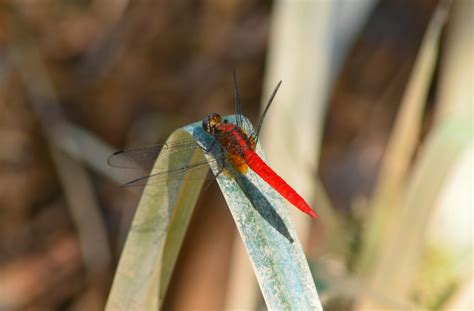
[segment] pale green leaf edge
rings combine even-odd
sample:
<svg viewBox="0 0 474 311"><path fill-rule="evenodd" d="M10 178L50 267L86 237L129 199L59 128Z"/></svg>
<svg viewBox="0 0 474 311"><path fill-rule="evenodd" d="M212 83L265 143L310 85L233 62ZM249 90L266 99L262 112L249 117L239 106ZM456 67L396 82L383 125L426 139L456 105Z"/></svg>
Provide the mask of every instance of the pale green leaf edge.
<svg viewBox="0 0 474 311"><path fill-rule="evenodd" d="M184 176L182 182L175 182L157 186L152 184L145 187L139 203L119 262L105 310L158 310L161 302L159 293L165 292L168 283L180 248L193 211L205 178L204 173L200 179L193 176L193 181L188 181L188 176ZM185 165L192 160L204 159L201 150L197 151L187 159L182 156L177 159L165 159L159 156L154 167ZM180 128L170 136L167 142L190 138L189 133ZM164 163L168 161L179 161L182 163Z"/></svg>
<svg viewBox="0 0 474 311"><path fill-rule="evenodd" d="M288 214L287 206L282 198L250 170L245 175L235 179L222 174L217 177L217 181L232 214L254 269L267 306L271 310L323 310L302 248ZM116 273L106 308L108 310L158 310L166 292L178 254L196 202L205 179L193 176L191 181L185 176L181 184L155 185L146 186L135 215ZM174 132L167 141L193 138L201 145L205 147L210 144L210 136L203 131L199 121ZM197 148L192 161L203 157L202 151ZM187 164L192 160L180 158L181 164ZM164 160L159 157L157 161L161 168ZM215 175L220 168L211 166ZM208 160L212 160L212 154L204 154ZM257 152L262 156L262 149L257 145ZM232 122L234 117L226 117Z"/></svg>

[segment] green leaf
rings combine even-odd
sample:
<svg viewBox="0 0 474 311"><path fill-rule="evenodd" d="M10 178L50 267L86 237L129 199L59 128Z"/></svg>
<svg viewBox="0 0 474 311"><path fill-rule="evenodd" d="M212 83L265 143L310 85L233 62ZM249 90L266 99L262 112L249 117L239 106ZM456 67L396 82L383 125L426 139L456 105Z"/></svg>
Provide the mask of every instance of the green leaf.
<svg viewBox="0 0 474 311"><path fill-rule="evenodd" d="M147 185L144 190L140 201L120 259L106 307L107 310L158 310L171 276L172 271L196 202L206 176L202 171L200 176L185 175L180 182L172 181L162 185ZM158 168L169 167L178 167L187 164L192 161L204 160L202 152L197 148L194 154L184 155L174 158L166 158L159 156L152 171L152 175ZM181 129L174 132L167 142L184 139L189 139L189 133Z"/></svg>
<svg viewBox="0 0 474 311"><path fill-rule="evenodd" d="M223 172L218 175L217 181L233 216L251 261L264 297L269 309L316 310L322 309L316 289L303 251L289 218L286 205L282 198L253 172L249 170L245 175L235 175L233 179ZM146 185L119 263L107 305L107 310L147 310L158 309L163 299L196 201L205 179L205 173L192 172L179 182L170 182L164 185ZM193 138L206 149L211 144L211 137L202 130L201 122L197 122L174 132L168 141ZM177 167L202 160L204 155L210 163L215 163L212 153L204 153L197 147L195 153L187 157L181 155L164 163L167 159L158 158L154 170L162 166ZM216 165L211 165L214 175L219 174L220 168ZM262 155L261 149L257 145L257 152ZM233 121L234 117L228 117L229 121Z"/></svg>

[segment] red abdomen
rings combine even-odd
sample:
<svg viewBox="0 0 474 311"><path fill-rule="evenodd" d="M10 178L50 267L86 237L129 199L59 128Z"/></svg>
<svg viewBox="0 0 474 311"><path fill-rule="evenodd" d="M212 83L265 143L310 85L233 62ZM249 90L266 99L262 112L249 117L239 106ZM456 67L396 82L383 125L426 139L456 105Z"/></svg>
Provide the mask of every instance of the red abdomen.
<svg viewBox="0 0 474 311"><path fill-rule="evenodd" d="M248 166L282 196L300 210L314 218L318 218L316 214L305 200L290 186L278 175L252 150L248 149L245 152L245 160Z"/></svg>

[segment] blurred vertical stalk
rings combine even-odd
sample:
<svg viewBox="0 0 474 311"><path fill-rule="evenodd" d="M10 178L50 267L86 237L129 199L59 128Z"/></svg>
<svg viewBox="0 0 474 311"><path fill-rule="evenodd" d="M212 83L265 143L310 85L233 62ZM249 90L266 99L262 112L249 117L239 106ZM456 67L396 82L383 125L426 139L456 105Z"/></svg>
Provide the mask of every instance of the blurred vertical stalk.
<svg viewBox="0 0 474 311"><path fill-rule="evenodd" d="M442 245L444 250L465 268L459 270L458 275L460 282L454 294L444 306L444 310L466 310L474 308L474 291L473 258L474 254L473 233L474 214L473 210L474 176L474 146L473 142L474 104L474 1L461 1L454 6L440 71L438 103L435 119L437 124L449 123L457 124L470 135L469 151L464 153L458 163L457 171L451 179L436 212L436 217L430 225L430 244Z"/></svg>
<svg viewBox="0 0 474 311"><path fill-rule="evenodd" d="M105 291L108 274L111 270L112 257L105 228L94 193L94 189L84 168L58 147L60 143L66 141L63 135L68 132L68 123L61 107L55 91L39 52L30 34L22 23L19 16L15 15L9 20L9 25L14 37L8 49L8 55L22 79L28 94L33 110L36 114L48 143L48 147L55 165L61 185L81 242L81 250L85 266L87 270L91 288L98 288ZM79 150L85 146L79 146L69 136L69 145L76 144L75 149Z"/></svg>
<svg viewBox="0 0 474 311"><path fill-rule="evenodd" d="M257 281L245 249L244 244L236 239L233 244L232 254L234 254L230 263L230 272L227 293L225 299L225 309L230 311L233 310L256 310L258 302L261 298L261 294L259 294Z"/></svg>
<svg viewBox="0 0 474 311"><path fill-rule="evenodd" d="M369 274L377 257L377 253L385 242L385 238L396 220L397 207L400 203L400 192L407 175L408 170L419 141L424 108L438 57L439 44L441 33L446 21L448 7L443 3L436 10L427 29L411 75L407 85L385 154L370 208L371 214L366 224L362 239L363 243L358 262L358 273L363 276Z"/></svg>
<svg viewBox="0 0 474 311"><path fill-rule="evenodd" d="M425 243L428 223L449 175L468 148L472 147L473 134L472 111L473 101L472 84L474 47L472 37L473 1L458 1L454 2L455 10L451 24L440 74L439 95L439 109L438 118L420 151L405 189L401 189L399 203L400 209L393 218L393 225L380 243L380 249L375 258L369 279L370 286L379 289L382 293L401 300L409 299L413 289ZM358 309L370 310L383 308L374 301L362 300L358 305ZM447 14L442 12L451 2L442 2L436 14ZM439 16L435 16L430 28Z"/></svg>
<svg viewBox="0 0 474 311"><path fill-rule="evenodd" d="M317 171L327 100L333 81L354 38L358 33L375 2L371 0L352 2L342 0L320 1L309 0L303 1L294 1L282 0L275 3L269 41L268 57L262 102L262 108L266 105L269 96L278 80L284 81L269 112L261 133L262 143L267 151L270 164L313 205L320 218L316 223L328 234L337 231L340 221L328 204L320 204L320 197L315 194L324 194L324 189L318 177ZM309 244L309 230L312 220L291 209L297 230L303 245Z"/></svg>
<svg viewBox="0 0 474 311"><path fill-rule="evenodd" d="M329 73L330 53L329 48L332 44L330 36L330 18L334 9L332 1L277 1L275 5L270 38L267 66L262 103L266 102L269 94L278 80L282 79L283 83L265 122L261 136L261 140L267 151L270 164L309 202L314 202L314 183L319 155L324 112L329 83ZM302 244L307 246L311 219L297 213L291 213ZM315 206L315 211L320 214L320 210Z"/></svg>
<svg viewBox="0 0 474 311"><path fill-rule="evenodd" d="M267 65L262 102L262 106L266 105L269 96L279 80L284 80L262 128L261 139L272 167L310 202L315 202L313 207L320 217L317 224L323 228L328 236L337 231L340 226L340 221L331 208L323 187L317 177L317 170L326 102L332 80L354 36L360 28L374 1L370 0L351 2L334 0L329 1L302 0L298 1L279 0L275 1L272 16ZM228 296L226 306L228 310L237 308L246 309L255 309L258 304L254 295L242 295L250 289L257 290L255 279L251 272L246 255L241 248L235 247L234 262L231 267ZM292 218L303 246L308 247L311 219L291 208ZM320 204L316 194L324 197L324 202ZM344 19L334 18L346 15Z"/></svg>
<svg viewBox="0 0 474 311"><path fill-rule="evenodd" d="M458 272L459 282L456 291L444 306L444 310L466 310L474 308L474 300L472 294L474 291L473 260L474 253L473 232L474 215L473 210L473 200L474 186L473 182L474 140L474 35L474 1L457 1L453 8L452 16L447 33L446 43L441 64L438 91L438 104L435 116L435 124L450 124L464 134L460 136L468 135L465 148L460 151L459 160L455 161L456 170L443 190L444 192L436 211L438 219L431 221L430 244L442 245L444 250L463 268ZM451 196L450 200L445 196Z"/></svg>
<svg viewBox="0 0 474 311"><path fill-rule="evenodd" d="M474 26L474 1L455 1L455 3L446 41L444 55L441 65L441 69L438 100L438 108L436 112L436 120L438 124L451 119L458 118L463 122L470 123L474 116L474 57L474 36L473 32Z"/></svg>

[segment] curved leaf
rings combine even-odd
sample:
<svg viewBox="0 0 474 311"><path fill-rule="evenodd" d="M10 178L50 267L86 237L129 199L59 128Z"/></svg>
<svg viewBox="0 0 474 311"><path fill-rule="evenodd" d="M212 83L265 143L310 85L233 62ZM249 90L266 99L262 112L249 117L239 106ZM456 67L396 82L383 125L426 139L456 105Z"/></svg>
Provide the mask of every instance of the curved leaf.
<svg viewBox="0 0 474 311"><path fill-rule="evenodd" d="M249 171L244 175L240 175L230 178L223 173L218 175L217 180L235 221L253 266L264 297L269 309L316 310L322 309L307 262L288 215L287 208L282 198L253 172ZM157 309L164 297L179 250L200 190L206 177L200 177L185 175L181 183L169 183L165 185L147 185L140 202L121 258L107 306L108 310ZM191 136L204 148L210 145L211 137L202 130L200 121L173 132L168 142ZM212 163L211 168L216 176L219 171L211 153L204 154L196 147L196 152L188 159L179 158L180 163L169 163L173 165L188 164L184 161L195 161L204 156ZM258 145L257 151L261 156L262 152ZM159 157L157 162L166 160ZM232 122L234 117L228 117Z"/></svg>

